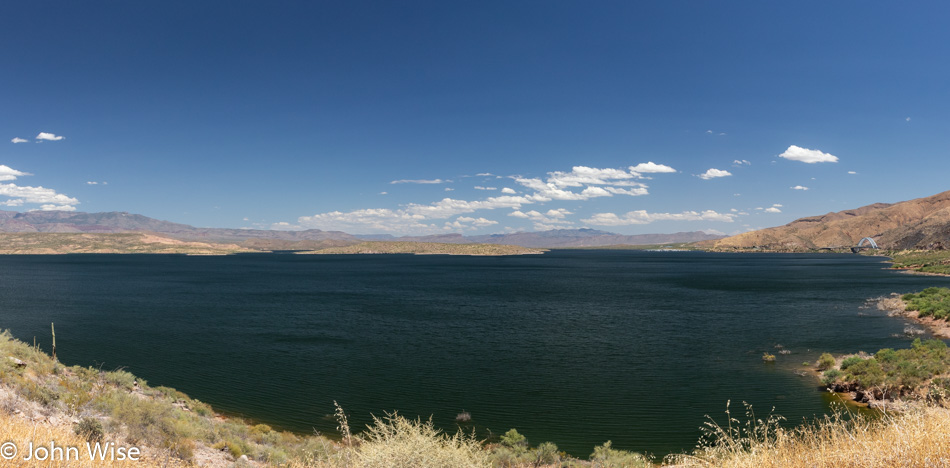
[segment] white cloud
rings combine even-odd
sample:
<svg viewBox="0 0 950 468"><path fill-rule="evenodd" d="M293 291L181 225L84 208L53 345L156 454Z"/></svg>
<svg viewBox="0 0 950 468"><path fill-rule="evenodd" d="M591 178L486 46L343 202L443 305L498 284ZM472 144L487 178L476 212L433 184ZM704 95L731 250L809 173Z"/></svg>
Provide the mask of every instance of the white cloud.
<svg viewBox="0 0 950 468"><path fill-rule="evenodd" d="M765 212L770 213L781 213L781 210L778 208L773 206L764 210Z"/></svg>
<svg viewBox="0 0 950 468"><path fill-rule="evenodd" d="M719 213L712 210L708 210L700 212L694 211L688 211L680 213L650 213L645 210L639 210L635 211L631 211L622 216L612 213L598 213L587 219L582 220L585 224L607 226L620 226L627 225L648 224L657 221L700 221L733 222L736 215L729 213Z"/></svg>
<svg viewBox="0 0 950 468"><path fill-rule="evenodd" d="M390 184L441 184L451 182L451 180L433 179L402 179L390 181Z"/></svg>
<svg viewBox="0 0 950 468"><path fill-rule="evenodd" d="M780 208L784 206L781 204L774 204L771 206L778 208Z"/></svg>
<svg viewBox="0 0 950 468"><path fill-rule="evenodd" d="M76 209L74 206L49 204L45 204L40 207L39 211L75 211ZM33 211L35 210L30 210Z"/></svg>
<svg viewBox="0 0 950 468"><path fill-rule="evenodd" d="M547 182L559 188L568 187L579 187L585 185L631 185L626 180L638 178L638 174L629 173L621 169L606 168L602 169L583 166L574 166L571 172L564 172L560 171L550 172Z"/></svg>
<svg viewBox="0 0 950 468"><path fill-rule="evenodd" d="M41 132L35 137L37 140L56 141L62 140L66 137L62 136L58 136L54 134L45 132Z"/></svg>
<svg viewBox="0 0 950 468"><path fill-rule="evenodd" d="M15 137L10 141L15 144L20 143L24 143L28 142L28 140L17 137Z"/></svg>
<svg viewBox="0 0 950 468"><path fill-rule="evenodd" d="M824 162L838 162L838 158L836 156L817 150L808 149L796 146L791 144L785 152L779 155L779 157L795 161L798 161L810 164Z"/></svg>
<svg viewBox="0 0 950 468"><path fill-rule="evenodd" d="M474 189L478 190L493 191L498 189L495 187L475 186L474 185Z"/></svg>
<svg viewBox="0 0 950 468"><path fill-rule="evenodd" d="M379 195L388 195L388 192L384 191L380 192L379 191Z"/></svg>
<svg viewBox="0 0 950 468"><path fill-rule="evenodd" d="M96 181L87 181L86 184L89 185L97 185L100 183Z"/></svg>
<svg viewBox="0 0 950 468"><path fill-rule="evenodd" d="M554 228L562 227L566 225L573 225L574 223L565 219L567 215L574 214L566 209L561 208L559 209L551 209L544 213L534 210L524 212L517 210L510 212L508 216L525 219L532 221L536 230L546 230Z"/></svg>
<svg viewBox="0 0 950 468"><path fill-rule="evenodd" d="M439 228L428 221L435 219L444 219L481 210L489 210L503 208L519 208L523 205L548 200L536 195L528 196L506 196L508 195L473 201L460 200L449 198L430 204L409 204L400 209L365 209L348 212L335 211L300 217L297 225L289 226L283 228L305 229L340 230L359 233L369 231L386 232L410 232L419 233L432 232Z"/></svg>
<svg viewBox="0 0 950 468"><path fill-rule="evenodd" d="M498 224L497 221L487 219L483 217L476 218L470 217L457 217L456 222L467 224L470 224L475 227L484 227Z"/></svg>
<svg viewBox="0 0 950 468"><path fill-rule="evenodd" d="M632 166L629 168L632 172L639 173L673 173L677 172L674 168L661 164L657 164L650 161L646 163L640 163L636 166Z"/></svg>
<svg viewBox="0 0 950 468"><path fill-rule="evenodd" d="M712 168L710 168L703 174L698 175L701 179L706 180L723 177L732 176L730 172L723 170Z"/></svg>
<svg viewBox="0 0 950 468"><path fill-rule="evenodd" d="M798 185L794 186L789 188L796 190L806 191L810 189L809 188L804 186Z"/></svg>
<svg viewBox="0 0 950 468"><path fill-rule="evenodd" d="M508 194L515 194L518 192L510 188L506 187L501 189L501 193Z"/></svg>
<svg viewBox="0 0 950 468"><path fill-rule="evenodd" d="M910 117L906 117L906 119L904 119L908 122L912 120L911 119Z"/></svg>
<svg viewBox="0 0 950 468"><path fill-rule="evenodd" d="M17 177L24 176L33 175L28 173L22 172L11 168L5 165L0 165L0 181L5 181L16 180Z"/></svg>
<svg viewBox="0 0 950 468"><path fill-rule="evenodd" d="M858 173L855 171L848 171L847 173L851 175L854 175Z"/></svg>
<svg viewBox="0 0 950 468"><path fill-rule="evenodd" d="M741 159L743 160L734 160L733 162L733 166L739 167L740 166L747 165L751 165L751 162L747 160Z"/></svg>
<svg viewBox="0 0 950 468"><path fill-rule="evenodd" d="M449 187L445 187L444 191L448 192L453 191L456 189Z"/></svg>
<svg viewBox="0 0 950 468"><path fill-rule="evenodd" d="M59 205L72 205L79 204L79 200L55 192L55 190L42 187L18 186L15 184L0 184L0 195L12 198L21 198L27 203L36 204Z"/></svg>
<svg viewBox="0 0 950 468"><path fill-rule="evenodd" d="M482 173L477 173L476 176L483 176L485 177L494 176L494 174L486 172Z"/></svg>
<svg viewBox="0 0 950 468"><path fill-rule="evenodd" d="M7 207L22 206L24 202L24 200L22 199L10 199L12 200L8 200L1 202L0 201L0 206L9 206Z"/></svg>
<svg viewBox="0 0 950 468"><path fill-rule="evenodd" d="M703 229L701 231L707 234L714 235L720 235L722 236L727 235L724 232L714 229Z"/></svg>

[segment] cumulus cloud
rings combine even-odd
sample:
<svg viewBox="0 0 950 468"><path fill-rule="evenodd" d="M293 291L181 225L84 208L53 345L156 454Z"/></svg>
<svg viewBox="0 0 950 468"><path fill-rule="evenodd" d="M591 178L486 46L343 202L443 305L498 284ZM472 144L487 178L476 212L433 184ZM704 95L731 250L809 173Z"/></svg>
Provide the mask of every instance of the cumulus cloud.
<svg viewBox="0 0 950 468"><path fill-rule="evenodd" d="M701 179L706 180L723 177L732 176L732 175L729 171L712 168L709 168L705 173L698 175Z"/></svg>
<svg viewBox="0 0 950 468"><path fill-rule="evenodd" d="M574 213L562 208L558 209L551 209L546 212L542 212L535 210L524 212L517 210L510 212L508 216L530 220L534 223L535 230L544 230L567 225L573 225L574 223L566 219L566 216Z"/></svg>
<svg viewBox="0 0 950 468"><path fill-rule="evenodd" d="M283 228L304 229L341 230L360 233L368 230L379 232L410 232L419 233L432 232L438 228L431 220L444 219L481 210L489 210L503 208L519 209L522 205L549 200L536 196L510 196L506 195L482 200L470 201L448 198L429 204L409 204L399 209L365 209L346 212L335 211L300 217L296 225L290 225Z"/></svg>
<svg viewBox="0 0 950 468"><path fill-rule="evenodd" d="M675 169L669 166L661 164L657 164L651 161L645 163L641 163L635 166L631 166L629 169L633 172L638 173L673 173L677 172Z"/></svg>
<svg viewBox="0 0 950 468"><path fill-rule="evenodd" d="M747 166L752 164L751 163L751 162L747 160L741 159L743 160L733 160L733 166L738 167L745 165Z"/></svg>
<svg viewBox="0 0 950 468"><path fill-rule="evenodd" d="M571 172L556 171L549 173L549 177L545 180L538 178L515 178L516 182L536 192L535 196L553 200L585 200L598 197L607 197L617 194L636 196L648 194L646 185L630 179L639 178L639 174L611 168L602 169L583 166L574 166ZM569 188L586 187L578 193ZM627 190L619 189L615 187L633 187Z"/></svg>
<svg viewBox="0 0 950 468"><path fill-rule="evenodd" d="M1 202L0 201L0 206L6 206L10 207L21 206L23 205L24 201L23 199L10 199L12 200L8 200Z"/></svg>
<svg viewBox="0 0 950 468"><path fill-rule="evenodd" d="M806 191L810 189L809 188L801 185L797 185L789 188L796 190Z"/></svg>
<svg viewBox="0 0 950 468"><path fill-rule="evenodd" d="M477 173L476 176L480 176L487 177L494 176L494 174L487 172L483 172L485 173Z"/></svg>
<svg viewBox="0 0 950 468"><path fill-rule="evenodd" d="M617 226L647 224L657 221L700 221L733 222L736 216L735 214L727 213L719 213L712 210L708 210L700 212L694 211L687 211L680 213L650 213L645 210L638 210L628 212L622 216L612 213L599 213L595 214L589 218L581 220L586 224L604 226Z"/></svg>
<svg viewBox="0 0 950 468"><path fill-rule="evenodd" d="M453 191L456 189L449 187L445 187L444 191L448 192Z"/></svg>
<svg viewBox="0 0 950 468"><path fill-rule="evenodd" d="M506 187L501 189L501 193L508 194L515 194L518 192L510 188Z"/></svg>
<svg viewBox="0 0 950 468"><path fill-rule="evenodd" d="M847 173L851 175L854 175L858 173L855 171L848 171Z"/></svg>
<svg viewBox="0 0 950 468"><path fill-rule="evenodd" d="M779 157L795 161L798 161L811 164L825 162L838 162L838 157L818 150L814 150L791 145L785 152L779 155Z"/></svg>
<svg viewBox="0 0 950 468"><path fill-rule="evenodd" d="M495 187L475 186L474 185L474 189L478 190L491 191L497 190L497 188Z"/></svg>
<svg viewBox="0 0 950 468"><path fill-rule="evenodd" d="M483 217L476 218L470 217L458 217L455 221L464 224L470 224L475 227L484 227L498 224L497 221L487 219Z"/></svg>
<svg viewBox="0 0 950 468"><path fill-rule="evenodd" d="M773 206L764 210L764 212L771 213L781 213L781 210L777 207Z"/></svg>
<svg viewBox="0 0 950 468"><path fill-rule="evenodd" d="M0 165L0 181L5 181L16 180L17 177L24 176L33 175L28 173L22 172L11 168L5 165Z"/></svg>
<svg viewBox="0 0 950 468"><path fill-rule="evenodd" d="M16 137L15 137L10 141L15 144L20 143L25 143L29 141L27 140L22 138Z"/></svg>
<svg viewBox="0 0 950 468"><path fill-rule="evenodd" d="M79 204L77 199L56 192L55 190L42 187L20 186L12 184L0 184L0 196L4 196L17 199L23 199L25 203L62 206L69 206Z"/></svg>
<svg viewBox="0 0 950 468"><path fill-rule="evenodd" d="M40 132L35 138L37 139L35 140L57 141L63 140L66 137L62 136L58 136L52 133Z"/></svg>
<svg viewBox="0 0 950 468"><path fill-rule="evenodd" d="M570 187L578 187L586 185L630 185L629 179L639 178L638 174L633 174L621 169L607 168L602 169L583 166L574 166L571 172L564 172L560 171L550 172L547 182L559 188Z"/></svg>
<svg viewBox="0 0 950 468"><path fill-rule="evenodd" d="M452 182L448 180L436 179L401 179L391 181L390 184L441 184L445 183Z"/></svg>

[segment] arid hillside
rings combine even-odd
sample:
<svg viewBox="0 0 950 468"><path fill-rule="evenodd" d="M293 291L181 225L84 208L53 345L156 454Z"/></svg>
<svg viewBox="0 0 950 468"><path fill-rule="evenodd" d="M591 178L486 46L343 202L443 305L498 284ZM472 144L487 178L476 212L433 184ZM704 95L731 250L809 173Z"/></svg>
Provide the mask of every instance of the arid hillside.
<svg viewBox="0 0 950 468"><path fill-rule="evenodd" d="M897 250L912 249L942 249L950 246L950 190L933 196L892 204L878 203L855 209L795 220L787 225L754 231L703 243L704 247L720 250L743 249L756 249L783 251L798 251L828 248L845 248L856 245L863 237L872 237L881 248Z"/></svg>

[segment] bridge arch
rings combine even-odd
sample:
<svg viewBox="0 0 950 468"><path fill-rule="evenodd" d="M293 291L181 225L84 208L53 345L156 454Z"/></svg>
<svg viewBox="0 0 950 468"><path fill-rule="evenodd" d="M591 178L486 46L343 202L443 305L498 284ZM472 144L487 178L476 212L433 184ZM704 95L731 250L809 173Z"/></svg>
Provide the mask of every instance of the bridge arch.
<svg viewBox="0 0 950 468"><path fill-rule="evenodd" d="M879 249L879 248L875 241L870 237L864 237L858 242L857 247L864 247L865 243L866 243L873 249Z"/></svg>

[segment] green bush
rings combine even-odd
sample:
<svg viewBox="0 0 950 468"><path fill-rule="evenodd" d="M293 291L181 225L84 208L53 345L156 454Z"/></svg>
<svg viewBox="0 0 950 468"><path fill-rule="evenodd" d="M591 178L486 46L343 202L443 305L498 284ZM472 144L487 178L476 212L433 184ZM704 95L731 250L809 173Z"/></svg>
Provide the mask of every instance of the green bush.
<svg viewBox="0 0 950 468"><path fill-rule="evenodd" d="M950 316L950 289L944 288L930 287L918 293L903 294L902 298L905 303L906 310L918 312L919 316L923 317L932 316L937 319L947 320Z"/></svg>
<svg viewBox="0 0 950 468"><path fill-rule="evenodd" d="M846 370L854 364L864 361L864 359L858 356L850 356L852 357L845 358L842 362L840 366L840 370Z"/></svg>
<svg viewBox="0 0 950 468"><path fill-rule="evenodd" d="M836 369L830 369L825 371L823 375L821 380L823 385L831 385L837 382L842 375L842 372Z"/></svg>
<svg viewBox="0 0 950 468"><path fill-rule="evenodd" d="M648 458L641 454L634 452L612 449L612 442L608 440L603 445L595 447L594 452L590 455L591 467L596 468L643 468L652 467L652 464Z"/></svg>
<svg viewBox="0 0 950 468"><path fill-rule="evenodd" d="M817 362L817 366L818 370L825 370L830 368L835 365L835 358L829 353L823 353L819 358Z"/></svg>
<svg viewBox="0 0 950 468"><path fill-rule="evenodd" d="M527 447L527 441L526 437L513 428L508 431L500 437L501 444L508 447Z"/></svg>

